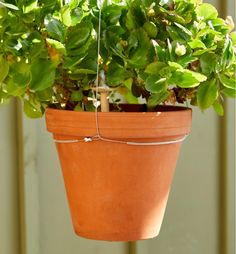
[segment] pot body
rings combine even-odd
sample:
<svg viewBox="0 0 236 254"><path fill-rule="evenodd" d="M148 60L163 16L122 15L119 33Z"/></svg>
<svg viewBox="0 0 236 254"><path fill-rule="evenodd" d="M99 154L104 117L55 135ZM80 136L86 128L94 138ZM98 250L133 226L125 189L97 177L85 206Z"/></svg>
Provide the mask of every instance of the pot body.
<svg viewBox="0 0 236 254"><path fill-rule="evenodd" d="M98 119L100 135L114 141L95 140L91 142L84 142L84 137L91 137L97 134L95 113L89 112L79 112L48 109L46 113L47 127L57 141L56 143L64 179L74 230L80 236L91 239L114 241L131 241L152 238L158 235L161 226L180 147L182 142L158 145L126 144L122 141L145 143L166 141L180 139L190 132L191 120L191 109L171 107L170 111L149 112L145 113L135 112L124 113L120 112L98 113ZM113 142L118 140L123 142Z"/></svg>

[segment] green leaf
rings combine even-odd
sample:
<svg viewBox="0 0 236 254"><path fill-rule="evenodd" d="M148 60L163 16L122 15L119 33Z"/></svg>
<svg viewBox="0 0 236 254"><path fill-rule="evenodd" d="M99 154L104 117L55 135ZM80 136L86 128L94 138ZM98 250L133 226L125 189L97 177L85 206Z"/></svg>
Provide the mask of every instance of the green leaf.
<svg viewBox="0 0 236 254"><path fill-rule="evenodd" d="M26 90L26 86L19 86L14 82L13 78L11 78L7 80L6 84L4 84L2 85L3 89L3 93L4 92L8 94L13 96L20 97L24 94Z"/></svg>
<svg viewBox="0 0 236 254"><path fill-rule="evenodd" d="M178 86L182 88L188 88L195 87L199 85L199 81L192 76L191 73L184 73L180 71L176 71L171 77L168 81L169 84L173 84Z"/></svg>
<svg viewBox="0 0 236 254"><path fill-rule="evenodd" d="M166 29L168 33L170 38L174 41L176 41L174 40L178 41L183 39L178 32L178 29L175 27L167 26Z"/></svg>
<svg viewBox="0 0 236 254"><path fill-rule="evenodd" d="M197 59L199 58L195 57L189 55L185 55L187 56L183 56L178 59L177 63L184 67L185 68L187 68L189 64L193 62L199 60Z"/></svg>
<svg viewBox="0 0 236 254"><path fill-rule="evenodd" d="M0 56L0 84L2 83L7 76L9 71L9 64L7 60L4 58L6 57Z"/></svg>
<svg viewBox="0 0 236 254"><path fill-rule="evenodd" d="M160 70L159 75L162 77L168 78L169 79L172 75L173 71L174 71L177 69L169 66L168 67L164 67Z"/></svg>
<svg viewBox="0 0 236 254"><path fill-rule="evenodd" d="M213 105L213 107L216 112L219 116L223 116L224 114L224 109L222 105L219 101L216 100Z"/></svg>
<svg viewBox="0 0 236 254"><path fill-rule="evenodd" d="M217 31L210 28L206 28L202 29L198 32L197 37L198 38L203 37L207 35L217 35L221 36L221 33Z"/></svg>
<svg viewBox="0 0 236 254"><path fill-rule="evenodd" d="M24 101L23 109L25 114L30 118L38 118L42 117L43 113L42 111L39 103L35 103L31 101L25 100Z"/></svg>
<svg viewBox="0 0 236 254"><path fill-rule="evenodd" d="M76 8L72 9L70 14L71 16L71 26L74 26L81 22L83 18L86 14L87 13L82 10L84 9L77 7L79 8Z"/></svg>
<svg viewBox="0 0 236 254"><path fill-rule="evenodd" d="M60 42L59 41L48 38L46 38L47 43L51 45L52 47L56 49L60 52L64 54L66 53L65 46Z"/></svg>
<svg viewBox="0 0 236 254"><path fill-rule="evenodd" d="M200 40L198 39L194 39L193 41L189 42L188 43L189 46L193 49L199 48L202 49L206 49L206 47L204 43Z"/></svg>
<svg viewBox="0 0 236 254"><path fill-rule="evenodd" d="M139 83L135 82L135 79L132 84L132 89L131 90L133 95L137 97L140 97L142 94L143 88Z"/></svg>
<svg viewBox="0 0 236 254"><path fill-rule="evenodd" d="M151 63L146 67L145 72L145 73L152 74L158 74L160 70L164 67L166 67L166 64L162 62L158 62L160 61Z"/></svg>
<svg viewBox="0 0 236 254"><path fill-rule="evenodd" d="M130 91L132 90L133 79L131 78L128 79L123 82L125 83L123 83L126 88Z"/></svg>
<svg viewBox="0 0 236 254"><path fill-rule="evenodd" d="M225 20L221 18L216 18L218 19L214 19L209 22L211 22L213 27L218 31L219 31L223 34L225 34L232 29L227 25L226 24Z"/></svg>
<svg viewBox="0 0 236 254"><path fill-rule="evenodd" d="M75 26L68 29L67 34L66 44L66 48L70 50L76 49L81 47L84 46L89 39L91 35L92 28L92 24L89 22L81 22Z"/></svg>
<svg viewBox="0 0 236 254"><path fill-rule="evenodd" d="M76 65L75 74L76 72L78 73L91 74L96 74L97 72L97 59L87 59L89 58L85 59L77 66ZM77 68L78 70L78 72L77 72Z"/></svg>
<svg viewBox="0 0 236 254"><path fill-rule="evenodd" d="M228 36L230 35L226 35L224 46L224 47L221 60L221 66L222 64L223 68L227 68L231 65L233 58L235 55L235 49L233 47L232 39Z"/></svg>
<svg viewBox="0 0 236 254"><path fill-rule="evenodd" d="M115 25L118 23L121 16L122 7L114 4L107 6L103 8L102 13L103 11L103 19L104 19L106 23L110 25L110 24Z"/></svg>
<svg viewBox="0 0 236 254"><path fill-rule="evenodd" d="M215 19L218 17L218 13L216 8L212 5L207 3L204 3L200 5L196 8L195 12L196 10L197 15L204 18L204 20Z"/></svg>
<svg viewBox="0 0 236 254"><path fill-rule="evenodd" d="M77 70L73 71L73 74L96 74L96 71L94 70L82 68L78 68L80 69L75 69Z"/></svg>
<svg viewBox="0 0 236 254"><path fill-rule="evenodd" d="M126 27L130 30L132 30L136 28L136 25L135 20L130 10L127 12L126 19L126 24L125 22Z"/></svg>
<svg viewBox="0 0 236 254"><path fill-rule="evenodd" d="M198 106L203 110L209 108L216 100L218 96L218 87L215 80L210 80L212 81L207 81L201 84L198 88L197 94L197 98Z"/></svg>
<svg viewBox="0 0 236 254"><path fill-rule="evenodd" d="M133 52L136 48L137 50L137 48L139 44L138 39L135 33L131 33L128 39L128 46L126 50L127 54L128 53L132 50Z"/></svg>
<svg viewBox="0 0 236 254"><path fill-rule="evenodd" d="M126 24L127 28L131 30L137 28L137 27L141 27L146 21L146 16L145 11L143 8L142 3L143 2L135 0L137 1L131 1L129 7L127 15L127 20Z"/></svg>
<svg viewBox="0 0 236 254"><path fill-rule="evenodd" d="M14 83L18 86L25 87L30 83L31 79L31 74L28 72L23 73L17 72L12 76Z"/></svg>
<svg viewBox="0 0 236 254"><path fill-rule="evenodd" d="M31 68L32 79L29 85L31 89L36 91L40 91L52 86L54 84L55 76L55 67L52 62L46 59L38 59L32 63Z"/></svg>
<svg viewBox="0 0 236 254"><path fill-rule="evenodd" d="M182 25L178 23L174 22L174 24L178 27L185 33L190 36L192 36L192 32Z"/></svg>
<svg viewBox="0 0 236 254"><path fill-rule="evenodd" d="M193 55L194 56L199 56L211 51L215 51L217 47L216 45L209 48L205 49L203 49L201 51L201 49L194 52Z"/></svg>
<svg viewBox="0 0 236 254"><path fill-rule="evenodd" d="M132 33L135 34L138 40L138 46L135 51L135 52L130 55L128 62L133 68L141 68L145 66L148 62L148 55L150 47L150 41L148 37L146 32L142 29L139 29Z"/></svg>
<svg viewBox="0 0 236 254"><path fill-rule="evenodd" d="M120 42L120 39L124 31L121 27L117 26L111 26L105 29L104 36L103 41L104 39L104 45L110 54L114 54L118 56L123 59L127 58L126 57L123 52L124 50ZM130 35L132 36L132 40L131 41L133 41L135 37L135 35ZM127 50L131 47L129 46ZM130 40L129 43L130 44ZM136 39L137 41L137 38ZM137 43L138 45L138 42Z"/></svg>
<svg viewBox="0 0 236 254"><path fill-rule="evenodd" d="M28 24L35 22L36 16L36 12L34 11L26 12L28 11L27 8L25 12L24 10L24 15L23 13L22 18L23 22L27 23Z"/></svg>
<svg viewBox="0 0 236 254"><path fill-rule="evenodd" d="M0 6L0 22L1 22L7 18L8 13L7 8L3 7Z"/></svg>
<svg viewBox="0 0 236 254"><path fill-rule="evenodd" d="M19 10L20 9L16 6L12 4L7 3L0 1L0 7L3 6L9 9L15 10Z"/></svg>
<svg viewBox="0 0 236 254"><path fill-rule="evenodd" d="M50 87L43 90L39 91L37 91L35 92L36 98L37 100L41 101L48 102L52 101L52 99L54 95L53 89L54 88Z"/></svg>
<svg viewBox="0 0 236 254"><path fill-rule="evenodd" d="M190 40L191 36L187 33L182 30L181 28L172 26L167 26L166 29L169 34L170 38L173 40L179 41L184 40Z"/></svg>
<svg viewBox="0 0 236 254"><path fill-rule="evenodd" d="M232 40L232 44L233 44L235 48L236 46L236 31L232 32L230 34Z"/></svg>
<svg viewBox="0 0 236 254"><path fill-rule="evenodd" d="M123 83L126 85L121 87L117 89L117 92L121 94L125 99L128 103L133 104L140 104L138 97L140 97L143 91L143 87L142 87L138 84L132 79L128 79L127 82Z"/></svg>
<svg viewBox="0 0 236 254"><path fill-rule="evenodd" d="M30 68L30 64L26 63L25 60L22 59L22 60L11 65L10 71L10 75L14 82L17 86L26 87L29 83L30 82L32 77L31 78Z"/></svg>
<svg viewBox="0 0 236 254"><path fill-rule="evenodd" d="M83 98L83 94L82 90L78 90L80 91L73 91L71 95L71 100L74 101L81 101Z"/></svg>
<svg viewBox="0 0 236 254"><path fill-rule="evenodd" d="M145 82L145 86L146 90L152 93L160 93L164 91L162 90L166 90L166 78L161 78L160 76L154 75L152 75L148 77Z"/></svg>
<svg viewBox="0 0 236 254"><path fill-rule="evenodd" d="M151 94L151 95L148 99L148 107L154 107L165 101L168 97L169 96L169 92L168 91L164 91L160 93Z"/></svg>
<svg viewBox="0 0 236 254"><path fill-rule="evenodd" d="M36 31L30 34L28 38L27 38L30 43L31 46L29 52L32 59L32 61L40 55L42 55L41 56L45 54L46 56L48 53L48 51L46 47L45 46L45 42L40 33Z"/></svg>
<svg viewBox="0 0 236 254"><path fill-rule="evenodd" d="M151 38L155 38L157 36L158 30L155 24L152 22L147 21L147 23L146 21L143 27L144 29Z"/></svg>
<svg viewBox="0 0 236 254"><path fill-rule="evenodd" d="M80 104L78 103L74 109L74 111L84 112L82 111L84 111Z"/></svg>
<svg viewBox="0 0 236 254"><path fill-rule="evenodd" d="M181 16L175 13L170 13L169 11L168 19L173 22L178 22L180 24L186 24L186 20Z"/></svg>
<svg viewBox="0 0 236 254"><path fill-rule="evenodd" d="M36 9L37 9L38 5L38 0L33 0L35 1L30 0L32 1L24 1L23 10L24 13L28 13Z"/></svg>
<svg viewBox="0 0 236 254"><path fill-rule="evenodd" d="M236 79L232 78L234 77L230 78L223 74L220 74L219 77L221 82L224 87L236 90Z"/></svg>
<svg viewBox="0 0 236 254"><path fill-rule="evenodd" d="M43 5L48 12L48 8L49 9L57 8L58 4L58 0L40 0L41 4L43 4Z"/></svg>
<svg viewBox="0 0 236 254"><path fill-rule="evenodd" d="M67 2L69 5L71 9L73 9L77 7L79 5L85 1L77 0L69 0L71 1L67 1Z"/></svg>
<svg viewBox="0 0 236 254"><path fill-rule="evenodd" d="M207 77L199 73L198 73L184 69L179 69L174 72L171 77L168 81L169 84L174 84L182 88L190 88L197 87L199 84L207 79Z"/></svg>
<svg viewBox="0 0 236 254"><path fill-rule="evenodd" d="M62 23L58 20L54 18L53 18L49 15L47 15L44 20L44 23L47 31L52 38L57 40L61 42L64 42L65 36L65 29Z"/></svg>
<svg viewBox="0 0 236 254"><path fill-rule="evenodd" d="M168 61L168 64L169 66L174 68L175 69L183 69L183 67L179 64L175 62Z"/></svg>
<svg viewBox="0 0 236 254"><path fill-rule="evenodd" d="M2 90L2 87L0 87L0 104L4 104L8 102L10 100L11 96L7 93Z"/></svg>
<svg viewBox="0 0 236 254"><path fill-rule="evenodd" d="M127 102L130 104L139 104L137 96L136 98L131 91L127 90L124 94L122 94Z"/></svg>
<svg viewBox="0 0 236 254"><path fill-rule="evenodd" d="M64 68L68 68L69 69L73 67L78 64L79 64L84 60L87 55L82 55L84 56L78 55L80 56L66 57L64 59Z"/></svg>
<svg viewBox="0 0 236 254"><path fill-rule="evenodd" d="M206 81L207 79L208 78L204 75L197 72L192 71L188 70L184 70L185 73L192 73L190 74L200 82Z"/></svg>
<svg viewBox="0 0 236 254"><path fill-rule="evenodd" d="M166 61L168 56L167 55L165 48L164 48L157 43L157 42L152 40L152 42L156 55L157 59L162 62L165 62Z"/></svg>
<svg viewBox="0 0 236 254"><path fill-rule="evenodd" d="M222 90L222 93L226 96L232 98L236 98L236 90L234 89L226 88Z"/></svg>
<svg viewBox="0 0 236 254"><path fill-rule="evenodd" d="M203 54L200 58L200 63L201 69L203 73L204 74L208 75L212 73L215 69L217 62L217 58L216 54L212 53L207 53Z"/></svg>
<svg viewBox="0 0 236 254"><path fill-rule="evenodd" d="M72 22L70 10L70 6L66 5L62 7L60 11L61 15L62 23L67 26L69 26L67 27L71 26Z"/></svg>
<svg viewBox="0 0 236 254"><path fill-rule="evenodd" d="M113 62L109 64L108 69L108 73L106 75L106 80L108 85L111 86L116 86L121 84L124 83L125 80L131 77L131 73L128 71L126 69L115 62Z"/></svg>

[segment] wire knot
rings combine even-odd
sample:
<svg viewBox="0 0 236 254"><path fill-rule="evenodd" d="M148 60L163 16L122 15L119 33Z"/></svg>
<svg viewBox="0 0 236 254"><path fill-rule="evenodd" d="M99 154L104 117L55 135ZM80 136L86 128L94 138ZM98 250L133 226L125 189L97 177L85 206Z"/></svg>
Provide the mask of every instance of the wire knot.
<svg viewBox="0 0 236 254"><path fill-rule="evenodd" d="M85 137L84 140L86 142L92 142L92 138L90 137Z"/></svg>

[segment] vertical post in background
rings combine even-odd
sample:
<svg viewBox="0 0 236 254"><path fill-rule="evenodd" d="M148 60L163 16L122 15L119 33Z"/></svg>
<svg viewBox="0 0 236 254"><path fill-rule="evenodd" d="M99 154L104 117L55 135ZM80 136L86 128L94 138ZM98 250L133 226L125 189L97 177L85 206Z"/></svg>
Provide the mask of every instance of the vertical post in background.
<svg viewBox="0 0 236 254"><path fill-rule="evenodd" d="M18 169L19 189L19 210L20 230L20 254L26 254L26 240L25 225L26 221L25 214L25 201L24 184L25 186L24 177L24 160L23 131L23 123L21 107L19 100L16 104L17 124L17 137L18 165Z"/></svg>
<svg viewBox="0 0 236 254"><path fill-rule="evenodd" d="M219 250L219 254L228 254L227 245L227 166L228 168L227 161L227 102L225 102L224 105L225 111L225 115L219 119L219 177L218 175L219 183L219 194L218 192L219 200L219 233L218 237Z"/></svg>
<svg viewBox="0 0 236 254"><path fill-rule="evenodd" d="M17 133L16 110L15 101L13 100L6 105L0 105L0 121L1 125L0 138L1 142L0 143L0 201L1 199L0 208L0 253L3 254L20 254L19 250L20 246L20 234L19 215L18 186L18 163L17 159L18 155L16 139L17 139Z"/></svg>
<svg viewBox="0 0 236 254"><path fill-rule="evenodd" d="M235 253L235 208L235 167L236 163L235 159L236 141L235 137L236 133L236 128L235 130L236 122L236 105L235 100L227 99L224 106L225 108L225 117L220 120L220 141L222 156L221 154L221 159L219 175L220 192L219 195L219 227L219 254L228 254ZM220 8L221 11L220 14L222 18L226 18L226 16L232 16L234 21L236 16L236 5L235 0L230 0L222 1L219 0Z"/></svg>
<svg viewBox="0 0 236 254"><path fill-rule="evenodd" d="M228 170L227 159L227 114L228 106L227 101L225 98L224 105L225 112L224 116L219 118L219 177L218 175L219 183L219 194L218 192L219 200L219 234L218 236L219 254L228 254L227 237L228 239L227 232L227 177ZM220 15L224 20L227 16L227 12L228 0L221 1L223 0L219 0L219 5Z"/></svg>
<svg viewBox="0 0 236 254"><path fill-rule="evenodd" d="M128 254L136 254L137 250L137 246L135 245L137 245L135 241L130 241L132 242L128 242Z"/></svg>
<svg viewBox="0 0 236 254"><path fill-rule="evenodd" d="M19 198L20 228L20 247L21 251L20 254L40 254L40 236L39 227L40 223L39 212L39 205L38 182L38 174L36 165L37 157L37 137L35 125L36 125L36 120L28 119L23 116L22 107L21 103L19 100L16 107L17 117L17 133L18 145L17 149L18 153L19 191Z"/></svg>

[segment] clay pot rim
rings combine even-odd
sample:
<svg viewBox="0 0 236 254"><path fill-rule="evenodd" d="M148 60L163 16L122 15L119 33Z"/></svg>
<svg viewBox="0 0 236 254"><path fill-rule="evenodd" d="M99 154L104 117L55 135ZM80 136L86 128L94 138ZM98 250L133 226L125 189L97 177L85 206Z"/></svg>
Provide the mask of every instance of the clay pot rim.
<svg viewBox="0 0 236 254"><path fill-rule="evenodd" d="M102 112L98 112L98 114L102 114L104 116L113 114L118 116L119 115L124 115L124 114L132 116L133 114L136 118L136 116L140 115L144 116L146 115L150 115L155 114L153 115L159 114L163 116L169 115L170 114L174 114L182 111L182 113L186 112L191 113L192 109L189 107L170 105L159 105L155 108L158 110L152 111L139 111L135 110L125 111L118 111ZM95 114L95 112L89 111L77 111L64 109L46 108L45 112L62 112L64 113L67 112L70 114ZM120 105L126 107L135 108L140 107L140 109L144 106L145 108L146 104L121 104Z"/></svg>
<svg viewBox="0 0 236 254"><path fill-rule="evenodd" d="M170 106L164 106L163 109L169 111L149 112L98 112L98 116L99 128L101 136L112 139L144 139L156 139L168 137L182 137L190 133L191 127L191 120L192 110L189 108ZM55 135L86 137L90 137L97 134L96 119L96 112L85 112L53 109L49 108L46 111L47 130ZM62 137L56 137L57 139Z"/></svg>

